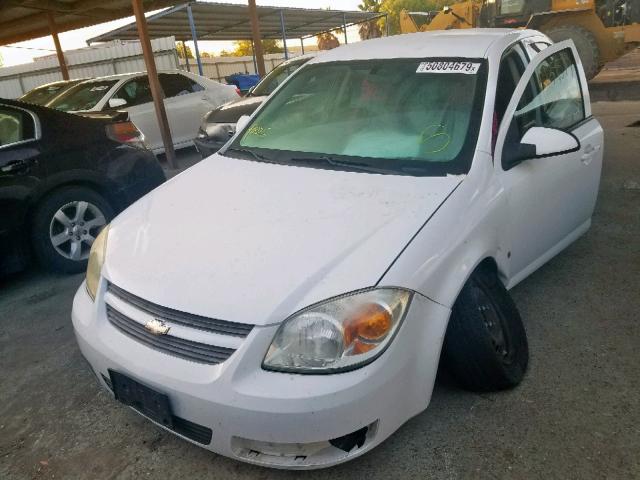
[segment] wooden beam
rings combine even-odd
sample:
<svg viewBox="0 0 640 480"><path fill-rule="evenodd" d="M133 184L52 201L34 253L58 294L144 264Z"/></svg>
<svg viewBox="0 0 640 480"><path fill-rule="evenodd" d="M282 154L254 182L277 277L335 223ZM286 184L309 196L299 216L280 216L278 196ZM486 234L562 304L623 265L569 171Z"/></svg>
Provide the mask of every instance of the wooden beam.
<svg viewBox="0 0 640 480"><path fill-rule="evenodd" d="M132 0L132 4L144 58L155 110L165 150L165 154L169 168L176 169L175 153L164 103L164 93L161 87L156 66L153 52L149 36L142 0Z"/></svg>
<svg viewBox="0 0 640 480"><path fill-rule="evenodd" d="M257 64L258 74L262 77L266 76L266 71L260 31L258 15L257 14L257 9L255 0L248 0L249 10L249 16L251 21L253 45Z"/></svg>
<svg viewBox="0 0 640 480"><path fill-rule="evenodd" d="M118 7L112 8L111 2L102 0L90 0L91 2L74 3L45 0L32 1L0 0L0 45L4 45L24 41L49 35L49 29L43 13L51 12L54 16L58 33L85 27L133 15L131 8ZM144 0L145 11L163 8L175 4L175 0ZM26 15L22 14L25 9L31 10L38 13ZM17 15L13 10L14 6L19 13Z"/></svg>
<svg viewBox="0 0 640 480"><path fill-rule="evenodd" d="M49 11L47 14L47 19L49 27L50 32L53 39L60 68L62 76L65 81L70 79L68 70L64 56L59 39L56 26L53 15Z"/></svg>

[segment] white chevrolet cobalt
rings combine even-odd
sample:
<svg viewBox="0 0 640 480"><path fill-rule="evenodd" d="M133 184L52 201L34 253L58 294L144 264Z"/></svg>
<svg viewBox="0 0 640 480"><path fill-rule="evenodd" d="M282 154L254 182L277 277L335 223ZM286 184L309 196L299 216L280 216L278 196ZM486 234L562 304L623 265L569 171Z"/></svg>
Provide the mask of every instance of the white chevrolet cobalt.
<svg viewBox="0 0 640 480"><path fill-rule="evenodd" d="M515 387L523 378L529 357L522 320L507 291L589 230L597 194L602 163L603 131L592 115L585 75L572 42L554 44L536 31L491 29L401 35L343 46L316 57L291 76L250 118L222 150L147 195L118 216L93 244L86 280L75 296L72 317L79 346L104 388L150 420L214 452L254 464L297 469L325 467L352 459L372 449L429 404L440 358L464 388L486 391Z"/></svg>

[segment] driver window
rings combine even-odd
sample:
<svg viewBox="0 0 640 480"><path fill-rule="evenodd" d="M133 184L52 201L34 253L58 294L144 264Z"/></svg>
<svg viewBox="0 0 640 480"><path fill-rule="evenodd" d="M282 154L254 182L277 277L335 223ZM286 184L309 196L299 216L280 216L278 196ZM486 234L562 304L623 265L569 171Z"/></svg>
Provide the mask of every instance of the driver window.
<svg viewBox="0 0 640 480"><path fill-rule="evenodd" d="M114 94L113 98L117 98L125 100L127 103L127 107L138 105L152 101L149 83L147 77L138 77L127 82Z"/></svg>
<svg viewBox="0 0 640 480"><path fill-rule="evenodd" d="M499 126L507 107L520 80L524 72L526 67L523 61L520 46L516 45L506 52L503 56L500 64L496 92L496 101L495 106L496 122Z"/></svg>
<svg viewBox="0 0 640 480"><path fill-rule="evenodd" d="M525 70L526 66L523 60L522 49L519 44L516 44L505 53L501 60L498 76L492 130L492 148L495 148L495 143L497 139L498 129L501 123L509 103L522 76Z"/></svg>
<svg viewBox="0 0 640 480"><path fill-rule="evenodd" d="M565 49L550 56L542 61L536 69L532 80L533 94L525 95L521 98L514 115L514 121L521 138L528 129L534 126L566 130L585 119L584 102L577 68L571 50Z"/></svg>

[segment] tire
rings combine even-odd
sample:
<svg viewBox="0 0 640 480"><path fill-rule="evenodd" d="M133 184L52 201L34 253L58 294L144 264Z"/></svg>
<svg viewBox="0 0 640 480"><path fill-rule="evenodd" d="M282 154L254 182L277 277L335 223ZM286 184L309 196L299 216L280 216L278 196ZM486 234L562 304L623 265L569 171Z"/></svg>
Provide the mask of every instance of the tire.
<svg viewBox="0 0 640 480"><path fill-rule="evenodd" d="M600 63L600 52L596 38L591 32L583 27L576 25L569 24L549 28L543 32L555 42L559 42L569 39L573 40L581 60L587 79L590 80L598 74L601 68Z"/></svg>
<svg viewBox="0 0 640 480"><path fill-rule="evenodd" d="M31 235L33 250L38 261L43 268L52 271L68 273L82 272L86 269L90 247L99 232L114 216L114 211L106 200L96 192L88 188L72 186L55 191L47 196L38 204L33 217Z"/></svg>
<svg viewBox="0 0 640 480"><path fill-rule="evenodd" d="M513 388L521 382L527 369L528 359L528 346L525 329L518 311L511 297L495 274L482 270L477 270L466 283L453 307L443 346L443 359L445 367L463 388L473 391L495 391Z"/></svg>

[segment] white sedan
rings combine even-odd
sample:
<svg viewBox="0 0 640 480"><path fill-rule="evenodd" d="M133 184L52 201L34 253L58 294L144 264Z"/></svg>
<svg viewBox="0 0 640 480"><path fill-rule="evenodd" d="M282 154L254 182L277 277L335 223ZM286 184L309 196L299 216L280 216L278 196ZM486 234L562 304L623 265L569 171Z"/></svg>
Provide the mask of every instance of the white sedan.
<svg viewBox="0 0 640 480"><path fill-rule="evenodd" d="M46 106L68 112L97 112L117 109L129 112L130 119L145 136L146 143L154 153L164 152L164 148L153 103L147 74L143 72L102 77L80 83L54 99ZM238 92L235 86L223 84L192 73L175 70L159 72L159 80L165 96L165 105L174 147L179 148L191 146L197 134L203 115L212 109L238 98Z"/></svg>
<svg viewBox="0 0 640 480"><path fill-rule="evenodd" d="M343 46L316 57L290 77L249 119L239 123L237 133L222 150L144 197L113 221L94 242L85 282L75 295L72 317L78 343L101 384L118 400L180 436L219 454L264 466L298 469L325 467L352 459L372 449L429 404L440 359L465 388L477 391L508 389L521 383L528 365L528 348L524 325L508 291L588 230L597 197L603 154L603 131L592 115L586 78L572 42L555 44L537 31L471 29L396 36Z"/></svg>

